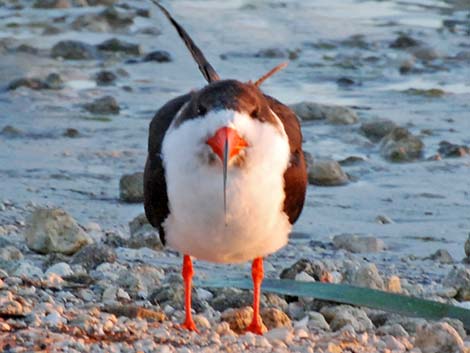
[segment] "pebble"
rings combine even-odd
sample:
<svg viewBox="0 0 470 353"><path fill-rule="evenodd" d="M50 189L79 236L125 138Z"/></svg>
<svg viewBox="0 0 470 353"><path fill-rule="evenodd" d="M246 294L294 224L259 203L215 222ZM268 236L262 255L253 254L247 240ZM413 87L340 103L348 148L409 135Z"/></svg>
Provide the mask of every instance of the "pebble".
<svg viewBox="0 0 470 353"><path fill-rule="evenodd" d="M73 254L85 246L91 243L91 239L68 213L62 209L58 208L37 208L26 218L26 227L25 236L27 246L32 250L44 254L53 253L55 252L69 255Z"/></svg>
<svg viewBox="0 0 470 353"><path fill-rule="evenodd" d="M326 120L333 124L344 125L355 124L359 119L356 113L351 109L347 107L332 105L321 104L312 102L301 102L291 105L290 107L302 121L321 120Z"/></svg>
<svg viewBox="0 0 470 353"><path fill-rule="evenodd" d="M382 240L372 236L365 236L357 234L341 234L333 237L333 243L336 248L340 249L344 249L353 253L371 253L384 251L385 247L385 244Z"/></svg>
<svg viewBox="0 0 470 353"><path fill-rule="evenodd" d="M66 263L62 262L54 265L48 268L45 274L47 275L50 274L56 274L62 277L65 277L73 275L73 271L69 265Z"/></svg>
<svg viewBox="0 0 470 353"><path fill-rule="evenodd" d="M325 316L325 318L329 323L331 329L336 331L341 329L348 325L352 327L355 332L362 332L371 330L375 327L364 311L360 309L345 305L338 305L340 306L328 307L323 307L320 312Z"/></svg>
<svg viewBox="0 0 470 353"><path fill-rule="evenodd" d="M389 277L387 281L386 290L389 292L396 293L400 293L402 292L401 281L399 277L395 275L393 275Z"/></svg>
<svg viewBox="0 0 470 353"><path fill-rule="evenodd" d="M414 47L419 45L419 41L410 36L406 34L400 34L390 45L391 48L400 49L409 48Z"/></svg>
<svg viewBox="0 0 470 353"><path fill-rule="evenodd" d="M93 102L84 104L83 107L88 111L95 114L110 114L117 115L120 111L120 107L118 103L114 97L110 96L105 96L94 100Z"/></svg>
<svg viewBox="0 0 470 353"><path fill-rule="evenodd" d="M98 55L96 50L94 46L87 44L83 42L72 40L65 40L59 42L52 47L51 52L51 56L54 58L62 58L66 60L88 60L97 59Z"/></svg>
<svg viewBox="0 0 470 353"><path fill-rule="evenodd" d="M349 180L348 176L344 172L341 167L339 163L333 160L323 160L315 159L312 166L308 172L308 180L310 184L322 186L338 186L347 184Z"/></svg>
<svg viewBox="0 0 470 353"><path fill-rule="evenodd" d="M375 264L371 263L366 263L361 265L356 269L348 268L345 277L346 281L356 286L363 287L380 290L385 290L384 279L381 277Z"/></svg>
<svg viewBox="0 0 470 353"><path fill-rule="evenodd" d="M360 129L364 134L368 138L373 141L380 141L384 137L390 133L397 127L396 123L391 120L387 119L378 119L362 123Z"/></svg>
<svg viewBox="0 0 470 353"><path fill-rule="evenodd" d="M290 318L282 311L276 308L264 308L260 310L260 315L264 324L269 331L275 328L286 327L292 327L292 323Z"/></svg>
<svg viewBox="0 0 470 353"><path fill-rule="evenodd" d="M283 327L278 327L280 328L276 328L269 330L266 334L265 332L264 336L270 343L272 343L276 341L281 341L287 344L291 343L294 337L293 333L291 328Z"/></svg>
<svg viewBox="0 0 470 353"><path fill-rule="evenodd" d="M415 343L416 347L420 348L423 353L451 353L464 352L464 344L462 339L459 335L458 332L447 323L439 322L441 323L428 323L421 326L417 329Z"/></svg>
<svg viewBox="0 0 470 353"><path fill-rule="evenodd" d="M72 6L69 0L36 0L33 6L34 8L47 9L64 9L69 8Z"/></svg>
<svg viewBox="0 0 470 353"><path fill-rule="evenodd" d="M96 81L99 86L105 86L113 84L116 80L117 79L117 75L111 71L105 70L103 70L96 73L95 78Z"/></svg>
<svg viewBox="0 0 470 353"><path fill-rule="evenodd" d="M459 145L451 143L447 141L440 141L439 144L438 153L442 156L447 158L448 157L463 157L469 154L470 154L470 147L463 145Z"/></svg>
<svg viewBox="0 0 470 353"><path fill-rule="evenodd" d="M309 313L308 311L308 316L309 320L307 325L309 329L315 328L320 329L326 331L330 331L330 326L323 315L322 314L318 312L310 311Z"/></svg>
<svg viewBox="0 0 470 353"><path fill-rule="evenodd" d="M87 270L93 270L98 266L103 263L113 263L117 260L117 255L115 250L109 246L102 244L91 244L84 247L79 251L73 255L70 261L71 264L79 264Z"/></svg>
<svg viewBox="0 0 470 353"><path fill-rule="evenodd" d="M221 314L221 320L227 322L230 326L231 330L238 334L243 333L251 322L253 318L253 311L252 307L244 307L236 309L231 308L226 310ZM262 329L265 333L267 330L266 326L263 324Z"/></svg>
<svg viewBox="0 0 470 353"><path fill-rule="evenodd" d="M138 203L143 202L143 196L144 198L143 191L144 187L143 186L143 172L135 172L137 173L123 175L120 179L119 185L120 195L120 199L125 202L132 203Z"/></svg>
<svg viewBox="0 0 470 353"><path fill-rule="evenodd" d="M9 261L18 261L23 259L24 257L20 250L13 246L7 245L8 246L1 247L0 250L0 260Z"/></svg>
<svg viewBox="0 0 470 353"><path fill-rule="evenodd" d="M301 273L305 274L317 281L323 280L328 274L327 270L324 264L319 260L313 260L302 258L289 267L282 270L279 278L286 279L295 279Z"/></svg>
<svg viewBox="0 0 470 353"><path fill-rule="evenodd" d="M438 249L436 252L431 255L430 255L429 259L436 261L442 264L450 264L454 263L454 259L446 249Z"/></svg>
<svg viewBox="0 0 470 353"><path fill-rule="evenodd" d="M411 134L406 128L399 127L395 129L381 140L380 152L383 157L393 162L409 162L421 158L423 153L424 143L418 137Z"/></svg>
<svg viewBox="0 0 470 353"><path fill-rule="evenodd" d="M171 62L172 60L171 54L169 52L161 50L157 50L149 53L144 56L143 61L144 62L156 62L160 63Z"/></svg>
<svg viewBox="0 0 470 353"><path fill-rule="evenodd" d="M444 279L442 284L446 287L452 287L458 290L457 298L462 301L466 301L470 300L470 269L460 266L451 269Z"/></svg>
<svg viewBox="0 0 470 353"><path fill-rule="evenodd" d="M117 38L112 38L101 43L96 46L98 50L109 52L118 52L123 53L129 55L134 55L136 56L141 55L142 51L140 45L127 42L121 40Z"/></svg>

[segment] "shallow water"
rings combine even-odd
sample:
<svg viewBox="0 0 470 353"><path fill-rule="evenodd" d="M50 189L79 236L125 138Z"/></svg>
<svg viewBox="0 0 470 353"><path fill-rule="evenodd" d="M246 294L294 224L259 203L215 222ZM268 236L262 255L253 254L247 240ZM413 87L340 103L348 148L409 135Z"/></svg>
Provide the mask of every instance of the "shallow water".
<svg viewBox="0 0 470 353"><path fill-rule="evenodd" d="M308 1L294 0L283 3L271 0L256 1L174 0L168 6L185 26L223 77L245 80L255 79L286 58L253 58L260 49L273 48L300 50L298 59L291 61L289 67L264 84L264 91L288 104L304 100L355 106L362 121L377 117L390 119L418 134L424 129L431 129L432 135L423 135L426 158L436 153L439 141L446 140L458 144L470 144L470 62L452 59L457 53L470 48L469 28L459 24L453 33L443 26L443 20L466 21L470 8L463 2L443 1ZM139 18L128 33L96 33L67 30L55 35L44 36L39 24L66 14L73 18L94 8L45 11L28 9L15 11L0 7L0 38L8 38L14 45L27 44L46 50L61 39L76 39L95 44L114 36L142 45L145 52L159 48L171 52L174 62L162 64L152 63L126 64L124 60L70 62L51 59L45 54L33 55L0 51L0 86L5 87L12 79L27 76L45 77L49 72L59 72L67 83L61 91L33 91L24 89L0 92L0 129L9 124L23 132L17 137L0 136L0 158L1 198L11 200L20 210L30 202L64 207L82 223L97 222L105 229L126 229L129 221L144 210L142 205L129 205L119 201L118 182L122 174L143 170L146 153L148 123L159 106L171 98L204 84L201 76L174 31L163 17L154 9L151 18ZM351 156L364 156L365 162L344 169L358 180L342 187L309 187L306 207L295 229L309 236L294 239L284 254L284 261L292 261L289 251L311 240L327 242L336 234L354 232L373 235L384 239L390 250L381 257L411 255L426 256L440 248L447 248L457 260L463 257L463 243L470 230L470 157L393 165L380 157L378 146L359 133L359 125L339 127L321 123L304 123L304 149L316 157L341 159ZM419 61L415 65L422 73L399 74L400 63L411 56L406 51L388 48L399 32L407 33L436 49L442 57L429 64ZM94 116L83 111L80 105L106 94L115 96L122 108L119 116ZM129 77L120 76L115 86L97 87L92 76L102 67L110 70L125 69ZM428 89L439 88L447 92L443 97L433 98L406 94L408 88ZM22 217L17 211L0 211L0 222L7 223ZM155 25L163 31L161 36L152 36L139 33L140 29ZM81 136L72 139L62 136L66 128L77 128ZM355 83L346 89L335 82L342 77L351 78ZM386 225L378 224L374 218L385 214L395 222ZM132 1L137 6L148 7L145 1ZM363 35L359 39L349 40L354 35Z"/></svg>

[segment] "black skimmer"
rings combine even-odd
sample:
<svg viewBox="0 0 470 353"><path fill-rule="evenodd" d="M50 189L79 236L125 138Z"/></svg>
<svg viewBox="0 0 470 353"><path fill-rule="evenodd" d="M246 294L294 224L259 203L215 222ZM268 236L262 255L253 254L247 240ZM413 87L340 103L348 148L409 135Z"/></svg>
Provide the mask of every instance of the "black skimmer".
<svg viewBox="0 0 470 353"><path fill-rule="evenodd" d="M191 330L197 330L191 315L191 298L192 278L194 273L191 256L201 260L219 263L239 263L252 260L252 277L254 285L253 320L246 330L258 334L262 334L262 323L259 314L260 289L263 276L263 257L275 252L286 245L292 226L302 212L307 184L306 168L302 146L302 136L299 122L295 114L285 105L262 92L259 87L263 81L285 65L280 65L255 82L242 82L235 80L222 80L187 33L158 1L152 0L172 23L188 48L208 83L205 87L173 99L160 108L151 122L149 130L148 153L144 177L144 203L146 215L150 223L158 229L162 243L184 254L182 274L185 286L185 305L186 317L182 327Z"/></svg>

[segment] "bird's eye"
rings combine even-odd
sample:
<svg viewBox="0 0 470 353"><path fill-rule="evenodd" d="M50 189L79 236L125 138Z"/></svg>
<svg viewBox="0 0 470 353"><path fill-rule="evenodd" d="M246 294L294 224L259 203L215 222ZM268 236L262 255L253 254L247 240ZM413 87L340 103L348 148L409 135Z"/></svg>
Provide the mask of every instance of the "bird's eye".
<svg viewBox="0 0 470 353"><path fill-rule="evenodd" d="M197 108L197 114L203 116L201 115L205 115L207 113L207 109L203 106L202 105L198 105Z"/></svg>
<svg viewBox="0 0 470 353"><path fill-rule="evenodd" d="M259 116L259 111L256 107L255 110L254 108L250 115L252 118L257 119Z"/></svg>

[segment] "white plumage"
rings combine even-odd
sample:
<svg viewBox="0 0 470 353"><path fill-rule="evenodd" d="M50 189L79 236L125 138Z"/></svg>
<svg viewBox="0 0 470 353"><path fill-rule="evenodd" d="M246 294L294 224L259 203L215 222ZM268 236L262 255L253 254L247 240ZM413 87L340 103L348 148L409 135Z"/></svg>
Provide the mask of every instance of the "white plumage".
<svg viewBox="0 0 470 353"><path fill-rule="evenodd" d="M191 119L169 129L163 141L162 152L169 202L170 213L164 223L167 244L174 249L202 260L223 263L238 263L265 256L278 250L286 244L291 227L287 216L283 211L283 204L285 196L283 174L288 166L290 153L288 139L282 124L278 119L278 126L268 123L264 123L238 112L229 110L209 111L204 118ZM250 146L230 162L227 179L227 217L224 218L222 164L205 142L222 126L227 126L237 130Z"/></svg>

